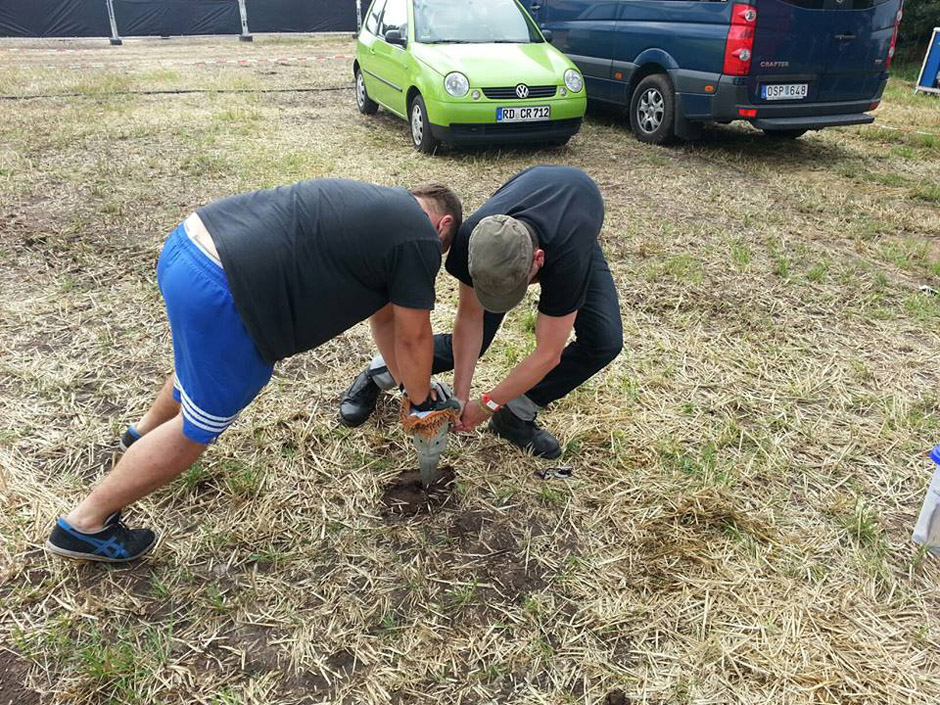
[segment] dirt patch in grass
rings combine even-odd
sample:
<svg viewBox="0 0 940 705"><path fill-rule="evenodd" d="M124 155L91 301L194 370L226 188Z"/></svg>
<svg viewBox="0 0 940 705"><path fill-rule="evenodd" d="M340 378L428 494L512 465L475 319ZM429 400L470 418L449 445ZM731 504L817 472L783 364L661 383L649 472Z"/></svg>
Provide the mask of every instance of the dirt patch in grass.
<svg viewBox="0 0 940 705"><path fill-rule="evenodd" d="M326 695L335 694L340 687L347 684L348 680L360 676L366 667L350 649L341 649L324 658L322 667L318 670L301 670L296 673L291 673L286 676L280 689L284 693L288 693L300 698L300 702L314 702Z"/></svg>
<svg viewBox="0 0 940 705"><path fill-rule="evenodd" d="M268 671L277 670L280 664L280 651L277 646L271 643L272 629L256 625L240 625L227 634L225 638L230 645L244 654L243 661L245 671L249 673L263 673Z"/></svg>
<svg viewBox="0 0 940 705"><path fill-rule="evenodd" d="M630 701L627 698L622 690L614 690L607 694L602 704L603 705L628 705Z"/></svg>
<svg viewBox="0 0 940 705"><path fill-rule="evenodd" d="M424 489L419 471L406 471L393 480L383 493L383 503L390 514L402 516L413 516L427 514L443 508L451 502L457 471L451 466L443 466L438 469L438 479L428 488Z"/></svg>
<svg viewBox="0 0 940 705"><path fill-rule="evenodd" d="M39 694L26 688L24 684L28 670L28 664L13 652L0 648L0 705L37 705L40 701Z"/></svg>

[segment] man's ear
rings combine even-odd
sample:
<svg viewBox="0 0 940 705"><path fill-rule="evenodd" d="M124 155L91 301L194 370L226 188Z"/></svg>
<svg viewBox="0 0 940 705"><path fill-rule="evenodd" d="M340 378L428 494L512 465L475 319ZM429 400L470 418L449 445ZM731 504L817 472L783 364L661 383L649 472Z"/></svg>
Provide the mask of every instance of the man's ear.
<svg viewBox="0 0 940 705"><path fill-rule="evenodd" d="M453 216L449 214L442 216L438 223L437 229L439 234L447 234L451 230L454 220Z"/></svg>
<svg viewBox="0 0 940 705"><path fill-rule="evenodd" d="M450 214L442 216L437 225L437 230L444 252L447 252L452 243L455 233L451 232L453 228L454 218Z"/></svg>
<svg viewBox="0 0 940 705"><path fill-rule="evenodd" d="M544 267L545 255L544 250L540 249L537 249L534 254L534 262L537 267L540 268Z"/></svg>

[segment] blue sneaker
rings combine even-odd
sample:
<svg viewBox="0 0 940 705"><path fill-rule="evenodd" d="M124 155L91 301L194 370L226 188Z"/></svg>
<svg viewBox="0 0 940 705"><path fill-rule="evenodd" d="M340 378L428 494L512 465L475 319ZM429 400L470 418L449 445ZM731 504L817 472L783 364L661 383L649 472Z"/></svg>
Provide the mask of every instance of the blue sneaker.
<svg viewBox="0 0 940 705"><path fill-rule="evenodd" d="M63 518L59 518L45 545L46 551L59 556L80 560L120 563L131 561L141 557L153 548L157 541L157 535L149 529L130 529L124 524L119 511L108 517L102 530L94 533L84 533L75 529Z"/></svg>

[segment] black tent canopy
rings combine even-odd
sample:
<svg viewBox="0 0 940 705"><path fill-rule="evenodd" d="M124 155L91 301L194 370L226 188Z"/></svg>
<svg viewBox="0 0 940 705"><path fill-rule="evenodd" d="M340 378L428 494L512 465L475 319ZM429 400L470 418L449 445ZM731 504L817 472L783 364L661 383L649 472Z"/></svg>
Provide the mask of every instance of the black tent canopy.
<svg viewBox="0 0 940 705"><path fill-rule="evenodd" d="M238 34L242 31L238 0L111 0L117 32L123 36L158 36L212 34ZM108 0L0 0L0 37L107 37L112 34L109 22ZM244 0L250 32L296 32L351 31L356 29L356 0Z"/></svg>

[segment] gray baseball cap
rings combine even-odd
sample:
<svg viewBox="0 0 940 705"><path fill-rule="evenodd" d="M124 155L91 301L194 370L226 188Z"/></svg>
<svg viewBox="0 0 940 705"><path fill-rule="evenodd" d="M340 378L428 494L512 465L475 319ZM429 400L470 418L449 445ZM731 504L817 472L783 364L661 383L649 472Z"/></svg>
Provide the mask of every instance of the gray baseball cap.
<svg viewBox="0 0 940 705"><path fill-rule="evenodd" d="M484 309L494 313L505 313L517 305L525 296L533 261L534 249L529 230L521 221L506 215L494 215L482 218L472 232L469 242L469 271L477 297Z"/></svg>

